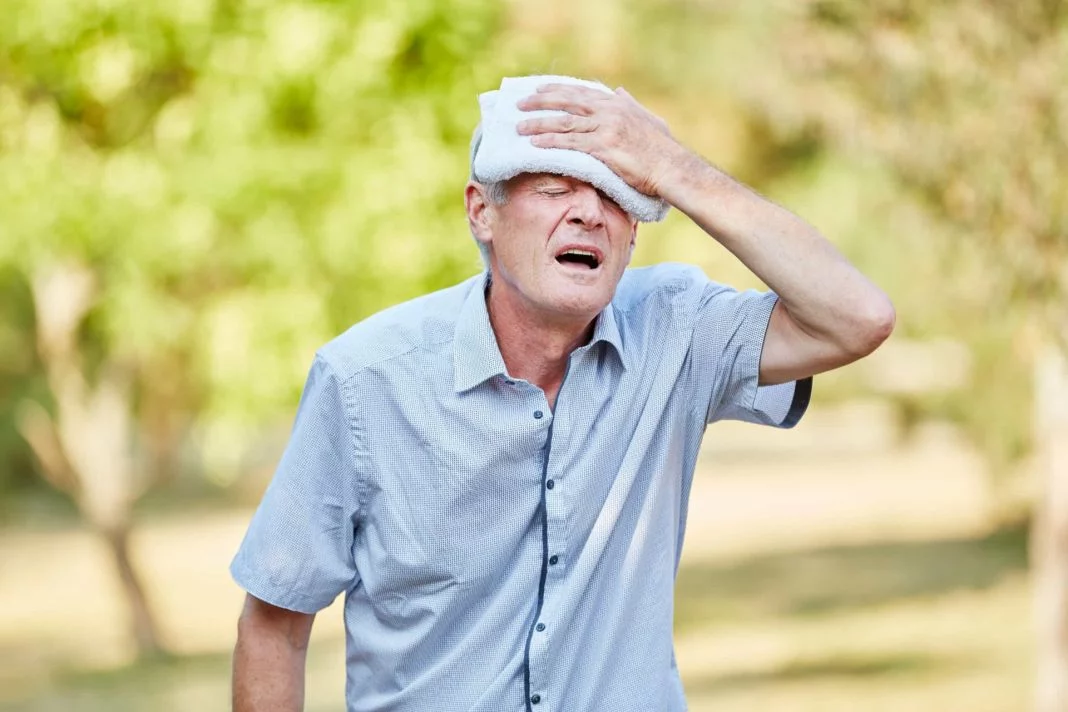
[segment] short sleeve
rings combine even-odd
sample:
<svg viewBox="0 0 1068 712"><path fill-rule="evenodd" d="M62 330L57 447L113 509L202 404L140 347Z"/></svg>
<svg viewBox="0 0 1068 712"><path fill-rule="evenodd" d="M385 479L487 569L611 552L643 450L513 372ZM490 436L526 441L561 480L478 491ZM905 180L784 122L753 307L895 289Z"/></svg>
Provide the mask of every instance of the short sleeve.
<svg viewBox="0 0 1068 712"><path fill-rule="evenodd" d="M305 613L314 613L329 605L339 593L347 590L359 580L353 557L353 542L358 521L358 476L355 453L356 423L347 406L342 386L332 368L322 357L316 357L303 392L289 442L230 568L234 580L251 595L277 606Z"/></svg>
<svg viewBox="0 0 1068 712"><path fill-rule="evenodd" d="M792 382L768 386L758 386L761 354L770 319L777 297L774 293L749 290L741 292L713 282L707 282L698 303L690 356L697 386L698 405L706 408L705 423L721 420L737 420L786 428L795 426L807 408L811 396L812 378Z"/></svg>

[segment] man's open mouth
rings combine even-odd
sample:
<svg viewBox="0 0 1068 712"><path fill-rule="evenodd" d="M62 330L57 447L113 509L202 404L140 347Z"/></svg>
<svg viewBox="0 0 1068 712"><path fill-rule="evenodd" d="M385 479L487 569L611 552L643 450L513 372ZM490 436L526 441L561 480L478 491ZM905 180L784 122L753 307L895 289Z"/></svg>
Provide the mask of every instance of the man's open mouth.
<svg viewBox="0 0 1068 712"><path fill-rule="evenodd" d="M583 266L591 270L597 269L600 264L600 258L598 254L592 251L573 248L569 248L558 254L556 258L557 262L563 265L570 265Z"/></svg>

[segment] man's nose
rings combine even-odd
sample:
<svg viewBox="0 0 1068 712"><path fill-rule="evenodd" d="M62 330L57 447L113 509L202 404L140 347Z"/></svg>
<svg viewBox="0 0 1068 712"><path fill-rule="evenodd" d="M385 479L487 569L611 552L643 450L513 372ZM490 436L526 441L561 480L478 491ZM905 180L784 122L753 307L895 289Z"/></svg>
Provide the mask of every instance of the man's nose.
<svg viewBox="0 0 1068 712"><path fill-rule="evenodd" d="M583 186L574 191L568 217L568 223L589 230L598 228L603 226L605 221L603 207L600 195L593 186Z"/></svg>

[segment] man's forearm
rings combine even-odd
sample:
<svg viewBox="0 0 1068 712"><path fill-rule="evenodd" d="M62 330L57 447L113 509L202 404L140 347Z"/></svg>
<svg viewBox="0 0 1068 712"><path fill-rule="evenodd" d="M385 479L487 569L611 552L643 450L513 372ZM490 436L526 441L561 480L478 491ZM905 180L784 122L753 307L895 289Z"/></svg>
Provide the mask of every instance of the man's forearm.
<svg viewBox="0 0 1068 712"><path fill-rule="evenodd" d="M795 323L813 336L837 343L843 350L860 353L868 347L864 337L890 306L885 294L853 267L837 249L814 228L787 210L767 200L690 152L676 161L672 177L662 185L662 196L727 248L775 292Z"/></svg>
<svg viewBox="0 0 1068 712"><path fill-rule="evenodd" d="M234 653L233 668L233 712L299 712L303 710L306 648L294 646L284 635L279 635L277 631L258 629L252 626L246 626L240 631Z"/></svg>

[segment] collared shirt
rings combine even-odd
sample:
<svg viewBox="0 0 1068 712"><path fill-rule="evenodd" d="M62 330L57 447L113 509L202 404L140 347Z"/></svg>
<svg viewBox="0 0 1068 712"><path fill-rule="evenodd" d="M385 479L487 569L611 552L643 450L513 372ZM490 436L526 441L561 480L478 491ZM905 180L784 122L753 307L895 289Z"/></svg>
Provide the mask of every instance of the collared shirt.
<svg viewBox="0 0 1068 712"><path fill-rule="evenodd" d="M477 711L482 712L672 712L686 707L673 650L673 588L686 526L688 496L700 443L708 422L728 418L789 427L806 409L812 381L758 388L759 360L775 294L738 291L711 282L694 266L663 264L626 271L609 306L598 316L590 343L574 350L553 412L542 389L507 372L489 320L485 298L487 274L377 313L319 350L302 396L290 441L230 570L236 581L252 595L277 606L312 614L345 593L344 617L347 634L347 703L349 712Z"/></svg>

